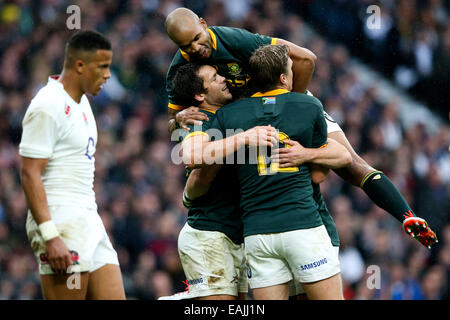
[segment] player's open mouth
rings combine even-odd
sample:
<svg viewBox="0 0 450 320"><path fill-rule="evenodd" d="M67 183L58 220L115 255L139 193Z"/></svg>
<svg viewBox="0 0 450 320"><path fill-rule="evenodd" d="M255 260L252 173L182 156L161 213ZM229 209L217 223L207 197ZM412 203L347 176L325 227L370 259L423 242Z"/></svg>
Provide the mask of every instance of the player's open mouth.
<svg viewBox="0 0 450 320"><path fill-rule="evenodd" d="M202 49L204 50L200 51L200 54L202 58L206 58L208 53L208 49L204 48L206 49Z"/></svg>

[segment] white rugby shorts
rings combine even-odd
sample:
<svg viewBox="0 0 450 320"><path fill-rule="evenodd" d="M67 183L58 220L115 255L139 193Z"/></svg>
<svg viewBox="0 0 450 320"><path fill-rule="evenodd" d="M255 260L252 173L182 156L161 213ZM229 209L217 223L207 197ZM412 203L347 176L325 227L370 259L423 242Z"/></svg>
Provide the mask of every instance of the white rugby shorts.
<svg viewBox="0 0 450 320"><path fill-rule="evenodd" d="M118 256L112 245L105 229L102 221L96 209L68 206L49 206L50 215L52 220L55 224L60 236L70 251L73 251L78 257L78 262L67 272L92 272L107 264L119 265ZM54 274L45 256L45 243L42 237L39 229L29 210L26 225L27 235L36 259L39 265L39 272L41 275Z"/></svg>
<svg viewBox="0 0 450 320"><path fill-rule="evenodd" d="M341 131L341 132L343 131L335 120L329 115L324 110L324 115L327 126L327 132L328 134L334 132Z"/></svg>
<svg viewBox="0 0 450 320"><path fill-rule="evenodd" d="M302 283L308 283L326 279L340 272L340 264L337 256L325 227L323 225L313 228L296 230L278 233L253 235L245 237L245 253L247 262L249 266L249 280L250 288L261 288L286 283L292 280Z"/></svg>
<svg viewBox="0 0 450 320"><path fill-rule="evenodd" d="M178 250L181 262L189 285L189 295L191 298L202 297L213 295L229 295L238 296L238 292L244 293L248 293L248 284L246 274L247 270L244 258L244 253L243 244L238 245L233 242L224 233L216 231L206 231L193 228L187 222L180 232L178 239Z"/></svg>
<svg viewBox="0 0 450 320"><path fill-rule="evenodd" d="M289 282L289 296L295 296L301 294L305 294L305 292L302 286L298 281L293 280ZM337 257L339 256L339 246L333 246L333 247L335 250Z"/></svg>

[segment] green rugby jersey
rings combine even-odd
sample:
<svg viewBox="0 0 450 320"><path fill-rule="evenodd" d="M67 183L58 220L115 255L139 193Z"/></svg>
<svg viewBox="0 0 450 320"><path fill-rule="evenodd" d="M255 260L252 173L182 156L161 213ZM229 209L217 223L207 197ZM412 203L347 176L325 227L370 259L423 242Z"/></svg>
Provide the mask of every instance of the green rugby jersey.
<svg viewBox="0 0 450 320"><path fill-rule="evenodd" d="M192 201L192 206L189 208L187 222L190 226L196 229L208 231L218 231L227 235L234 243L239 244L243 242L243 228L239 205L239 190L238 183L235 171L229 166L223 166L219 171L214 179L208 192L204 195ZM209 129L215 116L215 113L201 108L201 112L205 113L208 117L210 121L203 121L203 125L199 126L190 125L190 132L185 138L192 135L202 134Z"/></svg>
<svg viewBox="0 0 450 320"><path fill-rule="evenodd" d="M212 52L210 58L203 60L205 64L210 64L216 67L218 73L226 78L229 84L230 91L235 99L241 96L250 78L249 73L249 60L254 51L261 46L269 44L276 44L276 38L251 33L246 30L237 28L217 26L218 27L211 27L207 29L211 37L213 46ZM166 80L166 89L169 99L169 103L168 107L177 110L185 109L185 106L179 106L173 101L172 82L178 68L190 61L189 55L182 50L178 50L173 59L167 73Z"/></svg>
<svg viewBox="0 0 450 320"><path fill-rule="evenodd" d="M240 189L240 204L243 216L244 236L257 234L283 232L292 230L316 227L323 224L315 198L309 167L305 165L288 168L278 168L277 163L270 163L270 154L266 154L260 147L257 152L251 148L246 148L245 164L237 164L233 166L238 174ZM279 130L280 147L283 147L282 141L288 139L296 140L305 147L316 148L323 146L327 140L327 127L323 113L323 107L319 100L311 96L280 89L263 93L258 93L249 98L243 99L222 107L216 114L212 127L219 129L225 137L227 129L239 129L246 130L255 126L270 125Z"/></svg>
<svg viewBox="0 0 450 320"><path fill-rule="evenodd" d="M340 242L337 228L331 215L327 207L324 199L321 193L320 188L318 184L313 183L314 198L318 206L319 213L329 236L331 240L333 246L340 246Z"/></svg>

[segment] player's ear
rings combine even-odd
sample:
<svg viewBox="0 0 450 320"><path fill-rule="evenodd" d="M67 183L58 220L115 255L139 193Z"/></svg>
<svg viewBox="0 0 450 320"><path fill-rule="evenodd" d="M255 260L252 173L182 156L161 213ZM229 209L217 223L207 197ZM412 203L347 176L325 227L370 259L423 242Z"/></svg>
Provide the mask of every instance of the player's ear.
<svg viewBox="0 0 450 320"><path fill-rule="evenodd" d="M201 104L205 99L205 95L203 94L196 94L195 96L194 94L194 99L200 102Z"/></svg>
<svg viewBox="0 0 450 320"><path fill-rule="evenodd" d="M77 60L76 60L74 65L75 69L78 72L76 73L82 74L84 70L85 64L83 60L79 59Z"/></svg>
<svg viewBox="0 0 450 320"><path fill-rule="evenodd" d="M202 26L206 29L207 28L207 24L205 20L203 18L199 18L199 21Z"/></svg>
<svg viewBox="0 0 450 320"><path fill-rule="evenodd" d="M280 76L280 83L284 85L287 83L287 77L283 72Z"/></svg>

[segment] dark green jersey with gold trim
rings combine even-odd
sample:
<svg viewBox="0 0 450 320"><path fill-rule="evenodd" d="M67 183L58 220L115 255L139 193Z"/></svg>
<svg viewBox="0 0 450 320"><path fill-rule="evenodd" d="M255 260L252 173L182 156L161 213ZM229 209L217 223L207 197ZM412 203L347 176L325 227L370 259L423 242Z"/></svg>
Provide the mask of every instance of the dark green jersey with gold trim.
<svg viewBox="0 0 450 320"><path fill-rule="evenodd" d="M276 43L276 38L251 33L244 29L229 27L218 26L208 28L213 44L213 48L210 58L202 60L205 64L210 64L216 67L218 73L226 78L229 84L230 91L235 99L243 95L249 79L249 60L254 51L261 46ZM172 85L172 81L178 68L183 65L189 62L190 58L184 51L178 50L173 59L168 71L166 79L166 89L169 100L169 108L180 110L185 106L180 106L173 100Z"/></svg>
<svg viewBox="0 0 450 320"><path fill-rule="evenodd" d="M318 205L314 198L314 192L309 167L305 165L288 168L278 168L278 164L270 162L270 151L263 148L245 148L245 163L232 165L238 174L240 189L240 204L243 216L244 236L256 234L281 232L316 227L323 224L319 211ZM318 99L304 94L278 89L261 94L257 94L225 106L218 111L211 127L219 129L225 137L229 129L239 129L246 130L255 126L270 125L279 130L280 148L284 139L290 139L297 141L305 147L316 148L323 146L327 140L327 127L323 113L323 107Z"/></svg>
<svg viewBox="0 0 450 320"><path fill-rule="evenodd" d="M218 231L224 233L235 243L239 244L243 242L243 228L239 205L239 188L236 173L231 166L223 166L219 171L214 179L208 192L204 195L192 201L192 205L189 209L187 223L192 227L196 229L208 231ZM200 111L208 115L209 121L203 121L203 125L197 126L190 125L190 132L186 137L192 134L196 134L207 131L210 127L216 114L203 109Z"/></svg>
<svg viewBox="0 0 450 320"><path fill-rule="evenodd" d="M321 193L319 184L313 184L314 198L318 206L319 213L322 219L324 225L331 240L333 246L339 246L340 242L337 228L331 215L327 207L324 199Z"/></svg>

